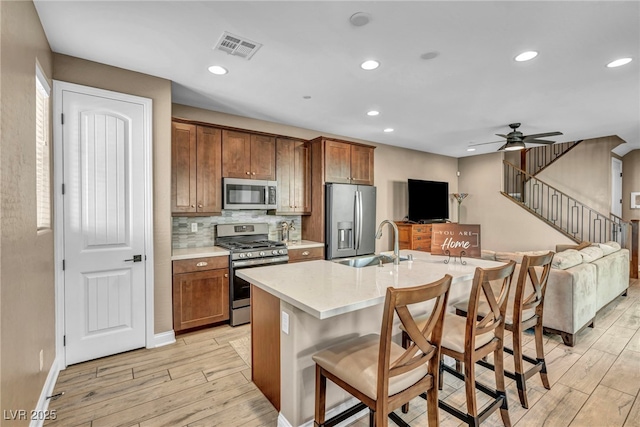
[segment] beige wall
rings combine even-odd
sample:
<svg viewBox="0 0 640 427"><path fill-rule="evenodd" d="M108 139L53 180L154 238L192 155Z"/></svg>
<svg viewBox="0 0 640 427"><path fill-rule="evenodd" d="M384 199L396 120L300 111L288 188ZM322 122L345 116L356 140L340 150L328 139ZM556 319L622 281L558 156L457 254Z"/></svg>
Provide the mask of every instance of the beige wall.
<svg viewBox="0 0 640 427"><path fill-rule="evenodd" d="M449 182L449 189L451 193L457 191L457 159L449 157L395 147L347 137L269 122L176 104L173 104L173 116L202 122L276 134L310 140L319 136L324 136L368 144L375 146L374 183L377 188L377 198L376 219L378 223L385 219L401 220L407 213L407 178L445 181ZM376 251L392 249L391 233L386 230L382 238L376 244ZM454 205L450 205L450 215L455 215Z"/></svg>
<svg viewBox="0 0 640 427"><path fill-rule="evenodd" d="M624 220L640 219L640 209L630 209L630 192L640 192L640 149L637 149L628 153L622 158L623 164L623 186L622 190L623 198L622 216Z"/></svg>
<svg viewBox="0 0 640 427"><path fill-rule="evenodd" d="M607 217L611 209L611 165L612 149L624 142L618 136L611 136L585 140L572 149L569 154L560 158L546 169L539 173L537 177L548 184L569 195Z"/></svg>
<svg viewBox="0 0 640 427"><path fill-rule="evenodd" d="M36 225L35 76L36 59L47 77L52 78L52 54L32 2L13 2L1 1L0 6L0 85L1 89L0 180L0 315L0 410L34 409L55 356L54 271L53 264L54 256L53 233L49 231L38 233ZM40 372L39 354L43 350L44 366ZM9 423L13 425L28 425L28 421Z"/></svg>
<svg viewBox="0 0 640 427"><path fill-rule="evenodd" d="M155 284L154 288L155 298L155 334L172 330L171 253L171 212L170 208L171 144L171 81L159 78L64 55L54 54L53 79L109 90L150 98L153 102L153 174L154 230Z"/></svg>
<svg viewBox="0 0 640 427"><path fill-rule="evenodd" d="M481 245L483 249L487 249L503 251L528 250L555 250L555 244L570 244L574 242L547 225L501 194L503 167L502 163L503 157L502 152L462 158L458 159L460 174L458 185L459 191L469 193L468 197L464 200L461 206L461 216L464 223L473 224L481 224Z"/></svg>

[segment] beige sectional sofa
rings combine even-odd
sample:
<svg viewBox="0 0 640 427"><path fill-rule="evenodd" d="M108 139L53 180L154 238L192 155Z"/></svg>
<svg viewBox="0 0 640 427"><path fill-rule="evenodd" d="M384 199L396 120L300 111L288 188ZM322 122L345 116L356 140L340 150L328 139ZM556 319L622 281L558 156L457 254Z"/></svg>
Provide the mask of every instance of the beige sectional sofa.
<svg viewBox="0 0 640 427"><path fill-rule="evenodd" d="M594 326L596 313L620 295L626 295L629 284L629 250L623 248L616 242L606 242L576 249L569 248L555 254L547 286L544 305L543 324L546 333L559 333L566 345L573 346L578 332L588 326ZM511 252L501 252L482 250L482 258L501 261L513 260L520 263L525 254L541 254L549 251ZM519 267L513 275L517 278Z"/></svg>

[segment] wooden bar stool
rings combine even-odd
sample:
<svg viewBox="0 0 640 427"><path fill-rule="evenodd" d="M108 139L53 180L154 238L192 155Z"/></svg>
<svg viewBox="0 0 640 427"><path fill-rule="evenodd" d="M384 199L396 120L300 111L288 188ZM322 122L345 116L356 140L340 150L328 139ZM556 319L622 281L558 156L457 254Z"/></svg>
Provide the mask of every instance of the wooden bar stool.
<svg viewBox="0 0 640 427"><path fill-rule="evenodd" d="M442 387L443 371L447 371L465 382L467 414L441 400L438 406L471 426L477 426L498 408L505 426L510 426L503 368L503 346L504 322L510 287L516 263L512 260L504 266L493 268L476 268L467 309L470 315L465 318L449 313L445 315L441 354L451 357L464 364L464 375L456 370L444 364L441 355L439 387ZM496 391L475 381L475 363L490 354L494 353ZM476 398L476 388L494 399L489 406L479 413ZM481 295L487 303L489 309L485 315L479 316L478 311ZM500 283L497 295L491 285L492 281Z"/></svg>
<svg viewBox="0 0 640 427"><path fill-rule="evenodd" d="M528 408L528 403L526 389L526 380L539 372L544 388L550 389L544 356L543 339L543 312L545 292L554 252L550 252L539 256L525 255L519 268L518 280L514 291L510 292L510 300L505 317L505 329L512 333L513 341L513 349L505 347L504 351L514 356L515 372L505 371L506 376L516 381L520 402L523 408ZM534 326L536 353L536 359L523 354L522 332ZM455 305L457 314L467 316L467 305L462 302ZM481 301L478 308L478 315L483 316L488 310L487 302ZM476 363L493 370L494 365L482 360ZM524 366L524 361L533 365L527 370Z"/></svg>
<svg viewBox="0 0 640 427"><path fill-rule="evenodd" d="M403 426L408 424L391 412L413 398L426 392L429 426L434 427L439 424L438 411L438 384L440 348L444 315L452 277L446 274L442 279L429 284L415 287L398 289L391 287L387 289L380 335L370 334L333 346L314 355L313 359L316 363L315 426L330 427L367 406L370 410L370 426L386 427L390 416L396 424ZM325 420L327 378L363 402L329 420ZM419 328L408 309L409 305L426 302L434 299L434 307L428 320ZM413 342L406 350L391 340L395 312Z"/></svg>

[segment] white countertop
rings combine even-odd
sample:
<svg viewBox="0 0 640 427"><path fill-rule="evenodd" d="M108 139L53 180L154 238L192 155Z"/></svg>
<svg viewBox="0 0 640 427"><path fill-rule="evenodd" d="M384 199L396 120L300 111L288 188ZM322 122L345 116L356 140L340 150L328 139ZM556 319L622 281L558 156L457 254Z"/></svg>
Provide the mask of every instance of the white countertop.
<svg viewBox="0 0 640 427"><path fill-rule="evenodd" d="M315 247L324 247L325 244L323 243L313 241L305 240L299 240L301 241L291 242L287 243L287 248L290 249L303 249Z"/></svg>
<svg viewBox="0 0 640 427"><path fill-rule="evenodd" d="M213 246L208 247L191 248L179 249L172 249L172 260L181 260L197 258L202 257L225 256L229 256L230 252L227 250L219 247Z"/></svg>
<svg viewBox="0 0 640 427"><path fill-rule="evenodd" d="M319 319L324 319L382 303L385 297L387 286L408 287L426 284L437 280L448 274L453 275L453 283L468 281L472 279L476 267L495 267L505 263L465 257L466 265L462 265L458 259L444 265L445 256L433 256L428 252L401 250L402 255L413 254L414 261L402 261L397 267L391 263L385 264L381 267L375 266L356 268L343 265L330 261L319 260L238 270L237 275L262 289Z"/></svg>

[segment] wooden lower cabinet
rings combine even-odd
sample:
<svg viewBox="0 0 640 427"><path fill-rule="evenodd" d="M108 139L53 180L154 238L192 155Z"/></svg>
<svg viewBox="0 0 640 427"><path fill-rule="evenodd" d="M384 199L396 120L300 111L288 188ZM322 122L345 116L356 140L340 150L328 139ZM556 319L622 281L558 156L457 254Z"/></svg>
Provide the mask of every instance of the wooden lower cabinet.
<svg viewBox="0 0 640 427"><path fill-rule="evenodd" d="M311 248L289 249L288 252L289 259L289 263L308 261L315 260L324 260L324 247L313 247Z"/></svg>
<svg viewBox="0 0 640 427"><path fill-rule="evenodd" d="M229 320L229 273L227 256L176 261L173 262L173 316L174 330L179 331Z"/></svg>
<svg viewBox="0 0 640 427"><path fill-rule="evenodd" d="M399 222L396 222L399 234L399 245L400 249L404 249L424 251L431 252L431 244L432 224L411 224Z"/></svg>

